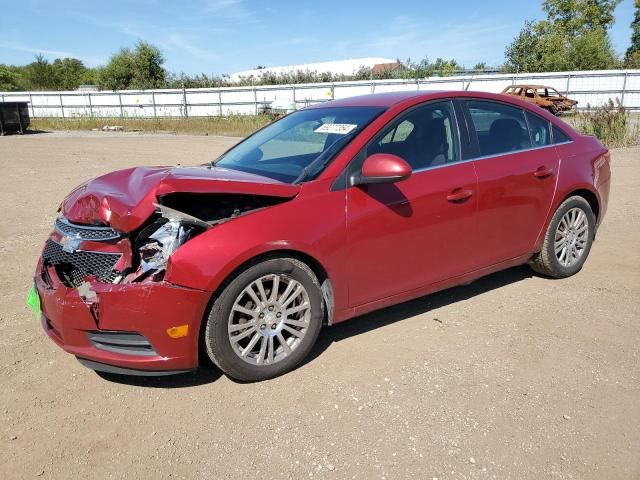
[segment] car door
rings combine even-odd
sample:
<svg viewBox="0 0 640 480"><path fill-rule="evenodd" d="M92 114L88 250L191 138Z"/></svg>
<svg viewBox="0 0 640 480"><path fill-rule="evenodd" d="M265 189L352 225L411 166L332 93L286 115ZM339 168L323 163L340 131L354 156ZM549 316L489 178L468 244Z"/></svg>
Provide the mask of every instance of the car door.
<svg viewBox="0 0 640 480"><path fill-rule="evenodd" d="M550 123L541 117L517 107L500 102L479 100L465 100L466 110L471 137L476 149L477 158L475 163L478 180L477 215L478 267L484 267L530 253L547 217L555 190L559 159L550 141Z"/></svg>
<svg viewBox="0 0 640 480"><path fill-rule="evenodd" d="M355 172L367 156L376 153L390 153L401 157L411 165L413 172L408 179L395 183L361 185L348 187L346 193L346 212L350 276L349 296L350 306L357 306L405 292L469 271L474 262L473 245L475 234L473 215L475 207L476 176L473 162L461 162L459 133L452 101L440 101L413 108L381 131L354 160Z"/></svg>

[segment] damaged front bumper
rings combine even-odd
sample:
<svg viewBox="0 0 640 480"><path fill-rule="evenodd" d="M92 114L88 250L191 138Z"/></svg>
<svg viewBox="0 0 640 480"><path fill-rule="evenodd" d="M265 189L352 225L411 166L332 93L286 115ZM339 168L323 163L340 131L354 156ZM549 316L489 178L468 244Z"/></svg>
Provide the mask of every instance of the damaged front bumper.
<svg viewBox="0 0 640 480"><path fill-rule="evenodd" d="M118 373L162 375L182 372L198 368L198 335L200 326L209 298L209 293L171 284L165 281L121 284L106 283L89 278L77 288L65 285L53 267L44 265L40 260L34 282L40 301L42 327L50 338L64 350L74 355L85 365L96 370ZM180 325L184 335L173 336L169 333Z"/></svg>
<svg viewBox="0 0 640 480"><path fill-rule="evenodd" d="M43 328L52 340L91 368L120 373L173 373L196 368L198 361L200 327L211 293L178 285L187 281L172 280L169 272L177 268L170 258L185 243L217 225L295 197L301 186L285 184L265 178L204 166L189 168L137 168L114 172L81 185L65 198L59 210L61 214L44 246L35 277L35 287L40 303Z"/></svg>

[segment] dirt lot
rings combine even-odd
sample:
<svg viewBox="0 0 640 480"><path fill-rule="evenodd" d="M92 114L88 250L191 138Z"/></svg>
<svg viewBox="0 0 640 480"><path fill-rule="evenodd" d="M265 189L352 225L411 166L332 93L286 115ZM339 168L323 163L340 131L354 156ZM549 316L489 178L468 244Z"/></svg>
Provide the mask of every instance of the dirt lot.
<svg viewBox="0 0 640 480"><path fill-rule="evenodd" d="M640 147L613 152L613 185L609 211L586 266L579 275L559 282L534 276L526 267L512 269L461 287L369 315L324 331L311 360L287 376L258 384L236 384L211 367L194 374L164 379L102 377L86 369L48 340L24 303L38 253L55 217L55 210L64 194L87 177L134 164L194 163L211 159L235 140L212 137L75 133L0 137L2 221L0 225L0 374L0 478L294 478L379 479L548 478L605 479L640 478L640 212Z"/></svg>

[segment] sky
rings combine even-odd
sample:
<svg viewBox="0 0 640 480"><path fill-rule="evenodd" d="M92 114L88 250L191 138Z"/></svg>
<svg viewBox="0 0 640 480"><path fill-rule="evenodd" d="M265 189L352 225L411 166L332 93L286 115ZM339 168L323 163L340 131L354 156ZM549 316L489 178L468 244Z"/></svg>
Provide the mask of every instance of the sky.
<svg viewBox="0 0 640 480"><path fill-rule="evenodd" d="M454 58L468 68L481 61L495 67L503 63L505 46L513 39L526 21L542 18L541 0L460 0L452 1L406 0L382 1L368 0L180 0L19 0L0 0L0 63L21 65L31 62L36 54L41 53L51 60L58 57L76 57L90 66L103 65L120 47L133 46L140 39L157 45L166 57L166 69L176 73L218 75L256 67L285 65L375 56L418 60L422 58ZM610 32L615 50L622 55L630 43L633 0L623 0L616 10L616 23Z"/></svg>

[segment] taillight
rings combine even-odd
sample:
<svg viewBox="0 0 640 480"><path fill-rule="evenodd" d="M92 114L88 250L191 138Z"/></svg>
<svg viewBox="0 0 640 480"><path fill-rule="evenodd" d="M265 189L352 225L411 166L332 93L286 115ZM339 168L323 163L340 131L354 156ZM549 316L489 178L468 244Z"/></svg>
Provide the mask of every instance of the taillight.
<svg viewBox="0 0 640 480"><path fill-rule="evenodd" d="M594 161L593 166L594 171L593 182L594 187L598 188L600 176L600 172L603 166L608 165L610 161L610 153L608 150L599 157Z"/></svg>

